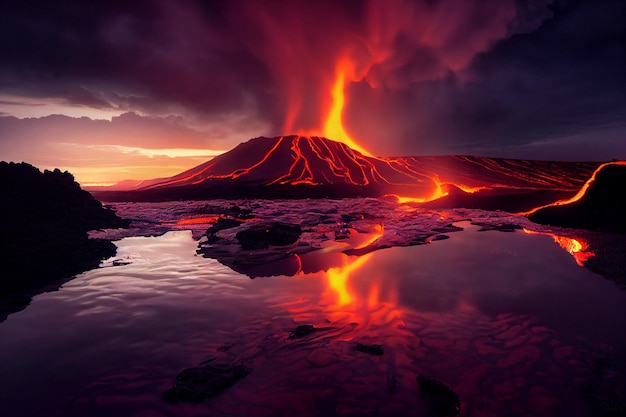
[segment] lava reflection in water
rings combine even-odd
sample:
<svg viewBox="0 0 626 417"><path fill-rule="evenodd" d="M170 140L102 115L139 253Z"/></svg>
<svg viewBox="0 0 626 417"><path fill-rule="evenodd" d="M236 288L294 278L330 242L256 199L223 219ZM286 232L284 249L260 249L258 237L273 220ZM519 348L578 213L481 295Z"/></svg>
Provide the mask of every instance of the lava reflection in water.
<svg viewBox="0 0 626 417"><path fill-rule="evenodd" d="M570 238L565 236L560 236L550 232L540 232L529 230L524 227L523 231L528 234L538 234L550 236L557 244L571 255L579 266L584 266L584 262L595 255L593 251L590 251L588 245L585 240L581 239Z"/></svg>

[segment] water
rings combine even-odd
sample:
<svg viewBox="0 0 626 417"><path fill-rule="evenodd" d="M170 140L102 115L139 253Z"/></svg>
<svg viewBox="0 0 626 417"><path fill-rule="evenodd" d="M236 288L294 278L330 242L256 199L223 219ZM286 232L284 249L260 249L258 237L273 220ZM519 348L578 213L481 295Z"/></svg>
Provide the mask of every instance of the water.
<svg viewBox="0 0 626 417"><path fill-rule="evenodd" d="M0 327L0 416L306 416L359 415L382 416L428 415L428 403L419 396L415 377L420 374L432 376L452 387L461 397L464 416L594 416L579 389L593 381L594 357L611 356L620 368L626 355L626 295L606 280L581 267L548 236L480 231L464 222L465 231L450 234L450 239L426 245L380 250L358 258L336 253L313 252L302 256L302 271L295 276L248 279L213 260L194 255L197 244L189 230L174 231L158 237L130 237L118 241L118 258L129 260L129 265L104 267L82 274L56 292L38 295L26 310L12 315ZM245 363L254 373L218 396L196 405L171 405L160 399L178 372L213 356L226 363ZM331 328L300 340L288 340L289 332L304 322ZM355 351L356 342L382 344L386 353L379 357Z"/></svg>

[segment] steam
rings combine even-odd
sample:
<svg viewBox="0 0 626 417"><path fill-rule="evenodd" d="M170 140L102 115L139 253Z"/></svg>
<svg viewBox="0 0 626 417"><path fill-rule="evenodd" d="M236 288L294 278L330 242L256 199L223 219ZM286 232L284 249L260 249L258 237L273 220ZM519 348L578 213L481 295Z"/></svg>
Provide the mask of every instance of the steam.
<svg viewBox="0 0 626 417"><path fill-rule="evenodd" d="M369 0L358 10L347 9L344 2L275 1L270 3L244 2L233 11L234 19L252 52L265 63L273 77L279 104L283 111L283 129L313 129L322 125L325 111L328 107L337 63L348 60L353 70L347 74L350 82L366 82L370 88L399 90L422 82L443 79L466 69L477 55L491 49L496 43L517 33L535 30L550 14L545 1L519 3L514 0L451 0L429 1L391 0Z"/></svg>

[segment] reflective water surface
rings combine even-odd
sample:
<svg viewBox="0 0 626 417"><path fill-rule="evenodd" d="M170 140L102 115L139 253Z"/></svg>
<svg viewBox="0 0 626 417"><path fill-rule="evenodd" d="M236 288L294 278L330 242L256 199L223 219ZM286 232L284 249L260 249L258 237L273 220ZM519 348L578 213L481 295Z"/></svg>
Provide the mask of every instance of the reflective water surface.
<svg viewBox="0 0 626 417"><path fill-rule="evenodd" d="M439 379L460 394L464 416L594 416L580 389L593 383L595 358L610 356L620 368L626 355L626 295L609 282L577 265L576 260L556 245L551 237L524 233L478 232L476 227L463 222L464 231L450 234L449 239L418 246L379 250L360 257L317 251L300 256L296 275L250 279L212 260L195 255L197 244L189 231L173 231L159 237L131 237L118 241L118 257L131 263L114 267L110 260L102 268L84 273L55 292L37 296L26 310L10 316L0 327L0 415L7 416L379 416L429 415L428 405L419 395L415 376L423 374ZM230 363L243 363L253 369L252 374L218 396L196 405L171 405L160 399L178 372L211 357ZM289 334L298 324L331 328L301 339L289 340ZM355 350L356 343L383 344L384 356L372 356Z"/></svg>

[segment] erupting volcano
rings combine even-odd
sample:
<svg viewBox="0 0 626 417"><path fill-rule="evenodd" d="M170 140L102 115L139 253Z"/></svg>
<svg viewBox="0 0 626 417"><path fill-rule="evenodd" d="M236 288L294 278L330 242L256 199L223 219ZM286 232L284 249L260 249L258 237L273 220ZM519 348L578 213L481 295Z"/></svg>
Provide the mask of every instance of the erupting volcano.
<svg viewBox="0 0 626 417"><path fill-rule="evenodd" d="M203 164L170 178L150 182L145 186L134 189L116 189L94 192L99 198L109 201L155 201L159 200L219 198L309 198L376 197L389 196L400 201L428 202L445 196L453 197L463 195L469 205L494 204L494 198L518 202L514 209L521 211L564 198L569 198L578 191L597 167L598 163L582 163L531 161L463 156L401 157L377 157L367 156L343 143L315 136L282 136L273 138L255 138Z"/></svg>
<svg viewBox="0 0 626 417"><path fill-rule="evenodd" d="M297 130L299 134L269 138L261 137L252 139L205 163L170 178L138 182L135 186L128 182L123 182L107 191L96 193L99 198L110 201L123 200L138 201L219 198L303 198L386 197L401 202L426 203L446 197L432 207L464 207L524 211L562 199L571 199L598 167L599 163L576 163L531 161L463 156L441 156L379 157L371 155L348 133L343 121L343 114L346 103L345 90L349 82L363 80L372 68L379 53L362 62L347 54L338 59L334 74L327 86L327 100L321 100L320 119L321 128L315 129L297 129L294 124L302 116L299 99L295 99L287 112L283 129L287 132Z"/></svg>

